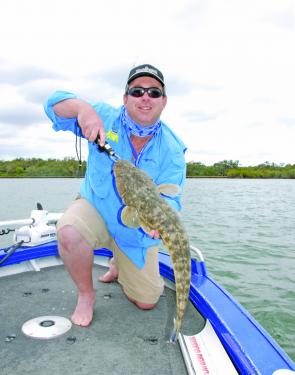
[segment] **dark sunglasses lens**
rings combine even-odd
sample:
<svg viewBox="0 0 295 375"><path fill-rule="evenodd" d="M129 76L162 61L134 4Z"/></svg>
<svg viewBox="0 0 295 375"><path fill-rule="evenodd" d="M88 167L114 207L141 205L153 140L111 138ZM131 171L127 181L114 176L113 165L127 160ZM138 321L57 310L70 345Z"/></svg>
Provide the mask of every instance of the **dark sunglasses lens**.
<svg viewBox="0 0 295 375"><path fill-rule="evenodd" d="M162 96L163 94L163 92L158 88L147 88L137 87L133 87L128 90L128 94L134 97L138 98L143 96L145 92L147 92L149 97L152 98L158 98Z"/></svg>
<svg viewBox="0 0 295 375"><path fill-rule="evenodd" d="M133 96L134 97L140 97L144 95L144 90L143 88L139 88L133 87L135 88L131 88L129 91L129 95Z"/></svg>
<svg viewBox="0 0 295 375"><path fill-rule="evenodd" d="M148 88L148 93L149 97L153 98L157 98L161 97L163 93L162 92L160 89L156 88L150 88L149 90Z"/></svg>

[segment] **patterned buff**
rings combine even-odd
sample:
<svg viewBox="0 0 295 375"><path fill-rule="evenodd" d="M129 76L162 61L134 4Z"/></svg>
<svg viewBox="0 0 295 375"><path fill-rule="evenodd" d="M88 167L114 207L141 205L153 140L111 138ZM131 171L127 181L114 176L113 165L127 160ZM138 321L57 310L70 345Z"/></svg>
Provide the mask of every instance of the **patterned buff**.
<svg viewBox="0 0 295 375"><path fill-rule="evenodd" d="M122 121L123 123L126 127L129 132L136 136L140 137L144 137L155 134L160 127L161 125L161 121L160 119L158 120L152 125L144 127L134 122L130 117L127 112L125 106L122 113Z"/></svg>

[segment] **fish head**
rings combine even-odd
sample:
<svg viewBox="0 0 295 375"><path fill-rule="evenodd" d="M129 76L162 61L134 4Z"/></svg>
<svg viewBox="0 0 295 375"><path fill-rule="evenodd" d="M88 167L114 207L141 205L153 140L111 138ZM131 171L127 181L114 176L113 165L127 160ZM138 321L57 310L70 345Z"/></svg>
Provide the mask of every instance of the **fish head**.
<svg viewBox="0 0 295 375"><path fill-rule="evenodd" d="M125 204L128 204L128 198L135 195L134 194L135 189L138 189L138 185L136 175L136 168L129 162L125 160L118 160L114 165L114 171L116 186L119 194L123 200Z"/></svg>
<svg viewBox="0 0 295 375"><path fill-rule="evenodd" d="M140 169L136 167L131 163L125 160L117 160L114 165L114 172L116 185L118 192L125 204L129 204L132 205L132 203L141 201L143 199L147 196L147 189L156 189L152 180L145 172Z"/></svg>
<svg viewBox="0 0 295 375"><path fill-rule="evenodd" d="M114 163L114 173L116 178L123 178L127 175L131 175L134 168L134 167L131 163L126 160L119 160Z"/></svg>

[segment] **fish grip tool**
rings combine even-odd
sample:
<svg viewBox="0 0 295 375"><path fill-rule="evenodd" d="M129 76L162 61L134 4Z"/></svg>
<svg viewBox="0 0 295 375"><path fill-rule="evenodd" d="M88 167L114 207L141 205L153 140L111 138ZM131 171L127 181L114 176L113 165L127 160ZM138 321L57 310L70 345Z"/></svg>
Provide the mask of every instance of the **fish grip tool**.
<svg viewBox="0 0 295 375"><path fill-rule="evenodd" d="M121 159L120 156L118 156L112 148L107 142L102 146L99 145L99 137L98 135L95 141L95 142L97 145L99 151L102 152L106 152L113 161L115 162Z"/></svg>

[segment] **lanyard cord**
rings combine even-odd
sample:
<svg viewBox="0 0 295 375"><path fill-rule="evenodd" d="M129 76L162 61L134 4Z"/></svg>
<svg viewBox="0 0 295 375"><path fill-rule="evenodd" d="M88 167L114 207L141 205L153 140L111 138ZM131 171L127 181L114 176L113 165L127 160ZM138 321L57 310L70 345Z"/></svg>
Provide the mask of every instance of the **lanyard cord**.
<svg viewBox="0 0 295 375"><path fill-rule="evenodd" d="M132 154L134 158L134 164L137 165L137 161L139 156L141 153L141 152L138 154L133 145L129 135L127 133L127 137L131 148Z"/></svg>
<svg viewBox="0 0 295 375"><path fill-rule="evenodd" d="M79 163L79 167L83 166L82 165L81 147L81 137L79 137L79 145L78 144L78 136L76 131L75 147L76 151L76 155ZM77 147L79 146L79 148Z"/></svg>
<svg viewBox="0 0 295 375"><path fill-rule="evenodd" d="M131 148L132 154L134 158L134 165L137 166L138 166L140 160L142 155L150 141L153 137L152 137L146 142L138 154L134 146L135 145L133 145L129 135L127 133L127 137Z"/></svg>
<svg viewBox="0 0 295 375"><path fill-rule="evenodd" d="M75 146L76 154L78 161L79 164L77 172L77 177L80 177L82 173L81 171L82 169L82 160L81 143L81 136L78 137L78 132L80 129L77 123L75 134ZM79 142L78 140L79 137Z"/></svg>

